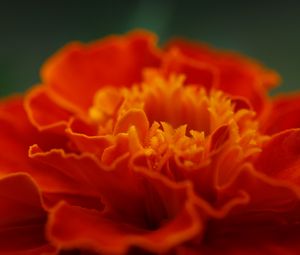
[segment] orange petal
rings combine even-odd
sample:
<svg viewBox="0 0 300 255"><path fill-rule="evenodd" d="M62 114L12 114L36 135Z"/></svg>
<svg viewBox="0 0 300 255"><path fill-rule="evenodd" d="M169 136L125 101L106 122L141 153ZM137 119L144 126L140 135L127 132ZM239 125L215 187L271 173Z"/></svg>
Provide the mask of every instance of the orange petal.
<svg viewBox="0 0 300 255"><path fill-rule="evenodd" d="M23 99L20 97L14 97L1 102L0 105L0 149L1 153L0 158L0 176L7 173L22 171L26 171L32 168L29 163L28 158L28 149L30 145L37 142L44 148L61 147L65 147L65 141L62 137L52 134L47 134L46 136L42 136L30 123L23 108Z"/></svg>
<svg viewBox="0 0 300 255"><path fill-rule="evenodd" d="M286 181L293 183L300 186L300 129L292 129L277 134L272 137L270 141L265 144L262 151L258 156L255 163L256 168L260 171L270 176L279 180Z"/></svg>
<svg viewBox="0 0 300 255"><path fill-rule="evenodd" d="M37 129L41 131L50 129L55 131L59 133L63 133L70 117L70 113L57 105L49 96L47 92L45 87L41 86L36 87L29 92L25 98L25 102L24 103L26 111L31 122Z"/></svg>
<svg viewBox="0 0 300 255"><path fill-rule="evenodd" d="M115 140L113 144L105 149L101 157L101 162L102 162L107 165L110 165L114 163L119 159L124 157L124 155L128 155L129 149L129 139L128 134L124 133L119 133L115 138Z"/></svg>
<svg viewBox="0 0 300 255"><path fill-rule="evenodd" d="M42 152L36 145L31 148L30 156L40 165L40 171L32 174L46 193L60 193L79 195L82 197L87 196L98 198L99 203L105 203L106 206L116 211L120 210L124 212L124 217L127 215L135 215L141 213L134 204L138 205L142 200L139 191L142 185L139 183L137 178L133 176L127 166L127 162L124 157L114 161L109 167L100 165L95 156L88 154L83 154L79 156L75 154L68 154L61 150L52 150L48 152ZM128 201L132 201L132 205L128 206Z"/></svg>
<svg viewBox="0 0 300 255"><path fill-rule="evenodd" d="M44 226L47 218L47 214L42 207L40 194L32 179L28 175L22 174L14 174L1 179L0 180L0 253L7 252L13 252L21 251L25 254L27 250L38 249L47 245L44 235Z"/></svg>
<svg viewBox="0 0 300 255"><path fill-rule="evenodd" d="M139 109L131 109L126 113L117 121L114 132L116 134L123 132L125 133L129 130L131 126L135 126L141 141L145 141L144 140L148 132L149 126L149 122L146 115L144 111Z"/></svg>
<svg viewBox="0 0 300 255"><path fill-rule="evenodd" d="M273 71L266 68L261 64L252 59L235 52L217 50L203 43L196 43L180 39L176 39L169 42L166 47L168 49L174 48L179 50L186 56L190 58L194 59L218 66L222 72L222 67L227 71L237 71L236 75L243 74L241 73L247 74L246 73L259 76L262 82L260 85L264 88L271 88L279 84L280 79L279 75Z"/></svg>
<svg viewBox="0 0 300 255"><path fill-rule="evenodd" d="M268 110L266 110L265 114L262 118L261 122L261 126L262 131L268 134L274 134L281 131L292 128L300 128L300 93L295 93L290 95L282 95L277 97L271 102Z"/></svg>
<svg viewBox="0 0 300 255"><path fill-rule="evenodd" d="M97 133L97 126L87 123L79 119L74 118L70 121L66 130L65 131L70 140L76 148L73 148L82 153L89 153L93 154L99 158L101 158L104 150L111 145L113 140L112 136L106 135L108 136L99 136Z"/></svg>
<svg viewBox="0 0 300 255"><path fill-rule="evenodd" d="M0 148L1 152L0 159L0 177L8 173L19 171L29 168L29 164L27 158L27 153L28 147L31 142L32 136L36 135L32 129L24 111L22 105L23 102L21 97L17 97L15 98L11 98L6 101L1 102L0 107Z"/></svg>
<svg viewBox="0 0 300 255"><path fill-rule="evenodd" d="M78 150L83 153L89 153L93 154L98 157L101 158L103 151L111 145L111 141L110 141L109 137L103 136L89 136L85 134L77 133L74 132L69 129L68 128L67 133L67 134L72 142L73 142Z"/></svg>
<svg viewBox="0 0 300 255"><path fill-rule="evenodd" d="M47 210L50 210L57 205L60 201L64 201L71 205L83 207L83 208L94 209L101 211L105 208L103 204L100 200L100 195L96 196L81 194L77 194L74 192L69 192L65 193L57 191L55 192L43 192L42 195L44 205Z"/></svg>
<svg viewBox="0 0 300 255"><path fill-rule="evenodd" d="M143 31L137 31L121 37L111 36L103 40L86 45L78 43L69 44L46 62L41 71L42 79L43 83L49 86L56 97L57 102L75 111L85 112L92 104L94 94L102 87L108 85L120 86L122 85L129 86L136 82L140 81L143 67L153 67L159 65L159 53L155 46L156 39L154 35Z"/></svg>
<svg viewBox="0 0 300 255"><path fill-rule="evenodd" d="M219 150L224 146L225 146L228 141L230 137L230 130L229 125L222 125L213 132L210 137L210 151L213 153L217 152Z"/></svg>
<svg viewBox="0 0 300 255"><path fill-rule="evenodd" d="M299 249L299 228L298 224L300 217L300 189L291 186L283 181L274 179L255 171L250 165L244 167L232 182L226 187L219 190L218 197L219 201L233 196L238 191L246 192L249 197L248 202L234 208L223 218L216 219L211 221L207 233L206 240L209 245L205 252L209 254L239 254L243 251L247 254L277 254L275 250L284 252L289 250L293 250L296 245Z"/></svg>
<svg viewBox="0 0 300 255"><path fill-rule="evenodd" d="M162 71L165 75L169 75L173 73L184 74L185 76L185 80L187 84L196 84L204 87L209 90L214 87L215 89L219 84L219 80L218 82L219 75L218 71L213 66L208 63L203 63L189 59L183 55L178 51L174 50L170 50L172 51L166 53L163 59L162 67Z"/></svg>
<svg viewBox="0 0 300 255"><path fill-rule="evenodd" d="M118 219L112 220L110 217L98 212L70 206L66 204L62 204L56 208L51 215L48 227L48 234L50 239L59 246L67 248L78 248L91 249L106 254L124 254L132 246L159 253L164 252L190 239L196 235L200 235L203 227L198 215L193 207L193 203L185 193L185 185L178 186L165 183L158 179L152 178L148 175L146 185L149 192L144 199L144 203L139 204L141 208L148 204L148 214L145 210L145 220L148 220L148 228L142 228L127 223L125 219L120 214ZM154 231L149 228L151 225L155 227ZM132 203L129 199L126 203ZM155 216L160 216L156 220Z"/></svg>
<svg viewBox="0 0 300 255"><path fill-rule="evenodd" d="M278 84L279 80L279 76L274 72L264 68L263 66L247 58L236 53L223 52L212 49L205 45L197 44L181 40L174 40L168 43L166 48L172 50L177 49L184 55L194 61L208 65L210 65L216 69L219 73L219 84L218 88L233 95L245 97L249 99L255 109L259 111L262 109L266 94L266 89Z"/></svg>
<svg viewBox="0 0 300 255"><path fill-rule="evenodd" d="M217 239L220 233L220 238L226 237L226 231L229 236L238 233L245 236L252 235L254 240L256 232L261 232L266 238L272 238L277 234L273 232L277 228L291 228L291 230L296 227L299 220L300 206L300 189L292 186L281 180L276 180L258 172L248 165L241 169L240 173L236 177L230 184L218 191L219 201L226 199L239 190L242 190L246 192L250 198L247 204L243 206L237 207L225 218L220 221L215 223L214 227L221 233L216 232L210 238ZM245 230L242 226L247 226L248 230Z"/></svg>
<svg viewBox="0 0 300 255"><path fill-rule="evenodd" d="M54 206L60 201L63 200L75 205L79 205L83 207L102 209L103 207L99 193L96 192L93 180L93 176L90 177L91 173L96 174L99 167L88 157L80 156L73 154L67 154L62 150L58 149L44 152L36 145L30 147L29 154L31 161L32 168L29 172L39 185L43 193L43 198L45 205L48 209Z"/></svg>
<svg viewBox="0 0 300 255"><path fill-rule="evenodd" d="M0 103L0 149L1 153L0 158L0 177L13 173L20 172L24 172L29 174L34 177L35 181L39 184L41 189L50 191L63 192L67 191L65 180L60 178L56 171L49 171L50 168L37 162L33 162L28 156L28 152L29 146L33 143L38 142L43 148L47 149L55 147L59 147L63 148L65 143L64 138L47 132L43 135L34 128L29 122L23 108L23 99L18 97L9 99ZM78 192L78 186L72 190L74 191ZM58 183L63 184L62 186L57 186Z"/></svg>
<svg viewBox="0 0 300 255"><path fill-rule="evenodd" d="M249 218L250 220L260 219L260 217L264 218L264 215L276 215L285 219L282 221L278 221L278 224L284 224L284 221L289 222L293 224L295 219L293 214L298 217L300 208L300 188L282 178L276 178L276 174L269 176L254 169L252 165L246 163L240 170L234 179L220 190L219 191L219 198L224 198L231 192L235 192L238 190L244 190L249 195L250 199L249 203L244 208L240 208L236 211L243 212L249 211L249 215L245 213L242 217ZM251 219L251 212L258 212L253 214Z"/></svg>
<svg viewBox="0 0 300 255"><path fill-rule="evenodd" d="M95 194L93 187L94 188L92 181L95 177L93 175L96 175L99 168L90 157L82 155L81 156L74 154L67 154L61 149L55 149L45 152L44 152L36 145L30 146L29 154L32 164L36 170L32 170L31 174L41 187L43 191L51 193L56 192L60 192L70 194L92 195ZM92 177L88 175L92 174Z"/></svg>

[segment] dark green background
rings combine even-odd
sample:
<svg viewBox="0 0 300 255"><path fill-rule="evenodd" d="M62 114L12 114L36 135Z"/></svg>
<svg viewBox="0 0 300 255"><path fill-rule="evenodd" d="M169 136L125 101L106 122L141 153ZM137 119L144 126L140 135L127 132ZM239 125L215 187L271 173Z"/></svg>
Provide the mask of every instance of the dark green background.
<svg viewBox="0 0 300 255"><path fill-rule="evenodd" d="M173 36L183 36L191 39L205 41L218 47L237 50L258 59L281 74L283 78L283 86L276 91L288 91L300 88L300 3L288 1L198 1L158 1L154 0L116 1L40 1L18 1L0 2L0 95L6 95L11 92L22 91L39 81L39 68L45 59L66 43L73 40L90 41L112 33L122 33L134 28L147 28L157 33L160 37L162 42Z"/></svg>

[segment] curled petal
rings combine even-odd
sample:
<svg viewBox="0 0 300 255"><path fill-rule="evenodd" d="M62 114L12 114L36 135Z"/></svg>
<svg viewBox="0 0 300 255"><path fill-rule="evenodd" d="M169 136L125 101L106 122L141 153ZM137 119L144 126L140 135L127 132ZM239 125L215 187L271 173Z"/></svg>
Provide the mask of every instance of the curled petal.
<svg viewBox="0 0 300 255"><path fill-rule="evenodd" d="M1 151L0 160L1 164L0 169L0 176L13 172L20 171L24 169L29 168L29 164L27 158L27 153L28 147L36 133L31 127L29 122L26 117L26 115L22 107L23 99L20 97L15 97L1 103L0 108L0 141L1 139L0 146Z"/></svg>
<svg viewBox="0 0 300 255"><path fill-rule="evenodd" d="M261 119L261 127L262 131L268 134L274 134L288 129L295 128L300 128L300 94L298 93L296 94L279 96L274 99L266 110L264 114Z"/></svg>
<svg viewBox="0 0 300 255"><path fill-rule="evenodd" d="M280 180L276 180L258 172L248 165L244 167L232 182L226 187L219 190L218 195L219 201L226 200L239 190L246 192L250 196L247 204L234 208L226 218L213 222L209 231L208 238L215 241L225 244L230 240L238 240L242 243L249 241L254 245L258 244L262 242L272 241L283 238L285 232L290 232L298 233L299 229L298 227L300 207L300 190Z"/></svg>
<svg viewBox="0 0 300 255"><path fill-rule="evenodd" d="M228 125L223 125L213 132L211 136L210 147L210 151L214 153L221 149L222 146L225 146L228 141L230 137L230 129Z"/></svg>
<svg viewBox="0 0 300 255"><path fill-rule="evenodd" d="M34 254L34 249L43 250L47 250L50 246L47 247L47 242L44 235L44 226L48 216L42 206L41 197L38 189L32 179L27 174L13 174L1 179L0 180L0 253L7 252L23 252L23 254Z"/></svg>
<svg viewBox="0 0 300 255"><path fill-rule="evenodd" d="M144 202L148 204L148 224L158 224L154 230L147 228L142 228L135 225L126 224L122 218L116 219L110 219L109 215L64 204L59 205L52 213L48 226L48 232L49 238L59 246L67 248L82 248L95 250L101 253L118 254L124 254L132 246L159 253L164 252L177 245L197 235L201 235L203 228L203 224L193 205L193 201L186 192L186 185L177 186L148 175L145 173L146 188L149 192ZM146 206L141 202L140 207ZM74 215L71 218L67 215ZM157 220L154 216L158 216ZM165 222L161 222L164 218ZM167 218L162 217L163 215Z"/></svg>
<svg viewBox="0 0 300 255"><path fill-rule="evenodd" d="M234 105L234 109L236 112L242 109L245 109L252 110L250 102L246 99L248 98L240 97L236 96L231 99L232 104Z"/></svg>
<svg viewBox="0 0 300 255"><path fill-rule="evenodd" d="M88 157L83 156L79 156L75 154L66 154L62 149L54 149L50 151L44 152L36 145L30 146L29 156L36 170L31 173L34 179L36 179L44 192L58 192L84 195L93 194L93 176L90 176L91 174L96 175L98 169L96 164L93 164L93 160Z"/></svg>
<svg viewBox="0 0 300 255"><path fill-rule="evenodd" d="M93 154L98 157L101 158L103 151L107 148L112 145L113 139L111 135L97 135L97 131L93 125L88 125L88 124L74 118L69 124L66 130L65 129L66 134L75 146L77 150L83 153L89 153Z"/></svg>
<svg viewBox="0 0 300 255"><path fill-rule="evenodd" d="M238 190L243 190L250 196L250 200L248 206L237 210L241 212L257 212L257 215L252 214L254 221L258 215L258 217L270 214L290 216L294 213L296 217L297 212L300 208L300 190L297 186L285 181L284 179L277 179L272 176L265 175L256 170L249 164L245 164L240 170L239 172L231 182L226 186L219 190L219 199L225 198L229 194ZM285 221L294 221L294 217L287 217ZM250 218L251 214L249 214Z"/></svg>
<svg viewBox="0 0 300 255"><path fill-rule="evenodd" d="M141 185L136 178L133 178L132 174L126 165L126 155L114 161L108 166L99 163L95 156L86 153L81 155L66 153L61 150L52 150L48 152L44 152L37 146L32 146L30 152L30 157L40 165L40 171L32 174L46 193L52 193L78 195L85 199L85 197L96 198L93 200L99 203L94 206L99 209L101 202L117 211L123 209L124 217L128 214L139 214L139 209L133 205L138 204L141 200L141 195L139 192ZM132 206L128 206L128 201L132 201ZM82 201L82 207L86 202ZM78 205L78 198L76 202Z"/></svg>
<svg viewBox="0 0 300 255"><path fill-rule="evenodd" d="M248 98L256 110L261 111L265 101L265 90L278 84L279 80L279 76L274 72L265 68L254 61L241 56L236 53L221 52L210 48L208 46L199 44L192 43L181 40L173 40L167 44L167 49L177 49L184 55L194 61L211 65L219 71L219 77L218 79L219 83L218 88L233 95L242 96Z"/></svg>
<svg viewBox="0 0 300 255"><path fill-rule="evenodd" d="M203 63L189 59L181 53L175 49L173 49L166 53L163 59L162 67L162 71L165 75L169 75L173 73L185 74L186 82L190 84L196 84L204 87L209 90L215 88L219 85L218 77L219 78L218 70L208 63Z"/></svg>
<svg viewBox="0 0 300 255"><path fill-rule="evenodd" d="M242 77L242 75L249 75L249 79L252 75L256 75L262 80L260 85L264 88L271 88L277 85L280 78L278 74L273 71L266 68L259 63L254 60L241 55L235 52L227 52L214 49L205 44L189 42L185 40L176 39L169 42L166 47L168 49L174 48L178 50L188 57L196 60L206 62L210 64L215 65L219 67L221 72L226 72L234 74L233 72L236 71L235 76L238 77Z"/></svg>
<svg viewBox="0 0 300 255"><path fill-rule="evenodd" d="M114 132L115 134L123 132L128 132L128 131L131 126L135 126L141 140L143 141L145 138L148 132L149 126L149 122L146 115L144 111L139 109L132 109L125 114L120 118L116 124Z"/></svg>
<svg viewBox="0 0 300 255"><path fill-rule="evenodd" d="M28 149L31 144L38 142L45 149L56 147L65 148L65 138L52 133L48 133L44 136L39 133L30 123L23 108L23 98L19 97L14 97L0 103L0 148L1 152L0 159L0 176L11 173L22 171L30 173L33 168L28 159Z"/></svg>
<svg viewBox="0 0 300 255"><path fill-rule="evenodd" d="M36 87L29 92L25 98L24 105L30 121L37 129L41 131L49 129L56 130L56 132L63 133L67 125L69 119L71 115L68 111L64 110L56 104L54 100L50 98L47 92L45 87L41 86Z"/></svg>
<svg viewBox="0 0 300 255"><path fill-rule="evenodd" d="M204 254L229 254L296 254L299 250L299 236L300 230L299 225L300 199L300 190L287 184L282 181L271 178L256 171L249 165L241 169L239 174L235 178L227 187L224 187L218 191L218 202L232 200L236 195L237 191L244 193L248 199L241 200L233 206L227 214L218 215L222 217L214 217L210 222L208 226L205 238L206 242L201 244L192 244L185 247L179 247L178 254L194 254L195 250L200 251Z"/></svg>
<svg viewBox="0 0 300 255"><path fill-rule="evenodd" d="M291 129L277 134L272 137L264 146L262 152L258 156L255 162L255 165L258 170L270 176L279 180L286 181L300 186L300 129Z"/></svg>
<svg viewBox="0 0 300 255"><path fill-rule="evenodd" d="M146 67L153 67L159 65L159 51L154 47L156 39L154 35L146 32L138 31L122 37L112 36L100 41L85 45L78 43L69 44L47 61L41 70L42 80L52 91L56 96L57 102L71 110L79 112L86 112L92 103L93 97L97 90L104 86L110 85L119 86L129 86L141 80L141 70ZM87 85L89 89L86 89Z"/></svg>

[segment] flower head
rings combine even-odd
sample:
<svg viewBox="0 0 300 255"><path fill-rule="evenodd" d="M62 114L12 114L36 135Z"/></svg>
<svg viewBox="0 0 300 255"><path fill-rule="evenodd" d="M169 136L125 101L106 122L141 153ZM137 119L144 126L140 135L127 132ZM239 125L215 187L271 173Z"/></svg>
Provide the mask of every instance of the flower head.
<svg viewBox="0 0 300 255"><path fill-rule="evenodd" d="M114 36L86 45L75 43L69 44L48 60L41 69L42 82L22 96L6 99L0 104L1 150L0 165L1 215L0 226L1 230L0 253L11 254L25 254L59 253L67 250L72 253L131 254L151 252L157 254L270 254L299 252L300 217L299 154L299 96L268 98L268 90L279 83L279 75L254 61L240 55L216 50L204 45L178 40L171 41L162 49L156 48L154 35L140 30L121 36Z"/></svg>

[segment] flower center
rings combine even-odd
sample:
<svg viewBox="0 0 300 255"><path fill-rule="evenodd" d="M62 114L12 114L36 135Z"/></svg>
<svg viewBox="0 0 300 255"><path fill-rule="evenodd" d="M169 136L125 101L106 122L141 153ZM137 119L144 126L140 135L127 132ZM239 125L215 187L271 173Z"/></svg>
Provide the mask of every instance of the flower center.
<svg viewBox="0 0 300 255"><path fill-rule="evenodd" d="M94 104L89 110L90 118L99 126L99 135L116 135L116 130L130 133L129 128L134 127L139 135L142 154L147 157L147 164L153 169L161 169L172 158L180 165L193 168L208 162L212 153L224 145L230 148L238 148L243 152L241 158L246 158L260 151L260 145L265 138L258 131L258 125L253 112L244 100L231 98L221 91L215 90L208 92L201 86L190 84L184 84L184 76L176 75L170 76L167 80L152 69L146 73L142 83L134 85L130 88L107 87L100 90L95 95ZM119 125L127 127L119 129Z"/></svg>
<svg viewBox="0 0 300 255"><path fill-rule="evenodd" d="M127 112L133 109L139 109L144 111L150 123L159 122L166 122L174 128L186 125L188 130L194 130L209 135L219 127L232 122L236 122L240 128L246 129L257 130L257 123L254 119L254 113L245 105L247 104L239 99L233 99L218 90L207 93L204 88L194 85L184 85L184 76L172 76L168 79L164 79L154 71L150 71L146 73L143 83L126 88L107 87L99 90L95 95L94 104L90 109L89 114L91 119L99 125L100 130L107 131L112 130L118 119ZM243 107L239 106L243 103Z"/></svg>

